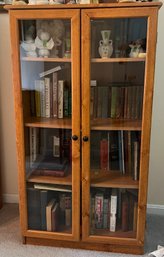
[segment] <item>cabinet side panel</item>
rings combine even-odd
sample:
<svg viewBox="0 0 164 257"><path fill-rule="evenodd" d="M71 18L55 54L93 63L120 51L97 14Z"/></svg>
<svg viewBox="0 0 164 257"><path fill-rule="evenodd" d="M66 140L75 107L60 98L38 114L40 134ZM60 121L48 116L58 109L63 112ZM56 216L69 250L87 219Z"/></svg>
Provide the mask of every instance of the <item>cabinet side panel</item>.
<svg viewBox="0 0 164 257"><path fill-rule="evenodd" d="M137 237L141 244L145 243L144 242L144 232L145 228L146 210L147 195L148 179L149 159L150 149L150 138L151 128L152 106L153 95L154 79L155 60L156 46L157 23L157 9L150 9L150 14L148 18L148 24L147 47L147 54L145 72L144 91L143 114L142 127L141 150L140 174L139 193L139 199L138 222L138 227L137 231L138 231Z"/></svg>

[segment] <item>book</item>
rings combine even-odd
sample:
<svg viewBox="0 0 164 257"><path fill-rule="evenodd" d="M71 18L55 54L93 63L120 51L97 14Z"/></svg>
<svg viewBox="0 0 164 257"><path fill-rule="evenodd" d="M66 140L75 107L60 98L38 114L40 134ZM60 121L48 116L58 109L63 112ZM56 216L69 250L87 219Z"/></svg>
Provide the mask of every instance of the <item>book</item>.
<svg viewBox="0 0 164 257"><path fill-rule="evenodd" d="M115 232L116 230L116 221L117 205L117 193L116 189L112 189L111 197L110 208L110 226L109 230L112 232Z"/></svg>
<svg viewBox="0 0 164 257"><path fill-rule="evenodd" d="M103 194L101 194L97 193L95 196L95 228L98 229L104 228L103 227L103 204L104 198Z"/></svg>
<svg viewBox="0 0 164 257"><path fill-rule="evenodd" d="M41 230L41 206L40 195L40 191L39 189L31 188L27 188L27 205L28 223L28 229L39 230Z"/></svg>
<svg viewBox="0 0 164 257"><path fill-rule="evenodd" d="M68 160L65 158L62 159L62 160L58 157L49 156L45 156L44 158L37 162L35 162L35 168L39 170L39 169L42 170L40 169L47 170L65 170L65 168L68 164Z"/></svg>
<svg viewBox="0 0 164 257"><path fill-rule="evenodd" d="M39 129L35 127L30 127L30 166L33 167L33 163L36 161L39 150Z"/></svg>
<svg viewBox="0 0 164 257"><path fill-rule="evenodd" d="M65 198L65 223L66 227L71 227L72 221L72 206L71 208L72 204L72 199L71 195L66 195Z"/></svg>
<svg viewBox="0 0 164 257"><path fill-rule="evenodd" d="M122 231L128 231L128 209L129 211L128 206L129 206L128 201L128 197L125 191L123 194L122 192Z"/></svg>
<svg viewBox="0 0 164 257"><path fill-rule="evenodd" d="M53 72L52 77L52 116L55 118L57 118L58 114L58 93L57 95L58 91L58 74L57 72Z"/></svg>
<svg viewBox="0 0 164 257"><path fill-rule="evenodd" d="M63 177L67 175L68 167L69 166L65 166L65 169L61 170L51 170L37 169L32 172L32 175L42 176L46 176L59 177Z"/></svg>
<svg viewBox="0 0 164 257"><path fill-rule="evenodd" d="M51 199L47 206L46 207L46 217L47 231L52 231L52 210L56 202L56 199Z"/></svg>
<svg viewBox="0 0 164 257"><path fill-rule="evenodd" d="M34 184L34 188L37 189L51 190L53 191L68 192L72 192L71 186L66 186L54 185L40 184Z"/></svg>
<svg viewBox="0 0 164 257"><path fill-rule="evenodd" d="M60 138L56 136L53 136L53 156L56 157L60 157Z"/></svg>
<svg viewBox="0 0 164 257"><path fill-rule="evenodd" d="M46 118L50 118L51 114L51 112L50 108L51 104L50 99L51 101L50 96L51 91L50 86L50 79L51 78L47 77L45 79L45 116Z"/></svg>
<svg viewBox="0 0 164 257"><path fill-rule="evenodd" d="M64 99L63 101L64 97L64 80L59 80L58 83L58 118L63 118L64 114L63 116L63 109L64 105L63 107Z"/></svg>
<svg viewBox="0 0 164 257"><path fill-rule="evenodd" d="M59 203L56 203L52 209L51 212L51 231L52 231L54 232L59 230L59 220L60 216Z"/></svg>
<svg viewBox="0 0 164 257"><path fill-rule="evenodd" d="M53 68L46 71L40 73L39 76L41 78L48 75L61 70L63 68L61 66L57 66Z"/></svg>
<svg viewBox="0 0 164 257"><path fill-rule="evenodd" d="M106 139L102 139L100 142L100 167L101 169L106 171L107 169L108 171L108 141Z"/></svg>
<svg viewBox="0 0 164 257"><path fill-rule="evenodd" d="M50 200L51 199L54 197L54 192L46 190L40 190L40 206L41 210L40 208L41 218L41 228L43 231L47 230L46 214L46 207L48 203Z"/></svg>

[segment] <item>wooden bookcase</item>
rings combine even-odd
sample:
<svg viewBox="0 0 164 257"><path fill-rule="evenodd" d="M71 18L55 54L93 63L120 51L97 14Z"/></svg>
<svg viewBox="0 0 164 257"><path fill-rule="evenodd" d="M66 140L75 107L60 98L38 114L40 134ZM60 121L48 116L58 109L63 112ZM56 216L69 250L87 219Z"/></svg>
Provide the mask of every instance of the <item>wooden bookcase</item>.
<svg viewBox="0 0 164 257"><path fill-rule="evenodd" d="M10 16L15 112L19 189L21 231L24 243L58 246L139 254L143 253L147 195L150 137L153 91L158 11L161 6L161 2L144 2L142 3L112 3L81 5L77 4L57 5L26 5L6 6ZM42 77L38 74L56 67L61 69ZM46 34L47 38L44 42L40 39Z"/></svg>

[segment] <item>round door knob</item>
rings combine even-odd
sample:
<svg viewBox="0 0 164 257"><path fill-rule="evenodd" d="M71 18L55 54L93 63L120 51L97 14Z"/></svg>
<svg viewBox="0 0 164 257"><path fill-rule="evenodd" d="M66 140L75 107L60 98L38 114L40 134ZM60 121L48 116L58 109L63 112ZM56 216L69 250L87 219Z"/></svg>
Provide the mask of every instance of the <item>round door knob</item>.
<svg viewBox="0 0 164 257"><path fill-rule="evenodd" d="M88 140L88 136L84 136L83 139L84 142L87 142Z"/></svg>
<svg viewBox="0 0 164 257"><path fill-rule="evenodd" d="M74 141L78 140L78 136L77 135L73 135L72 137L72 141L73 139Z"/></svg>

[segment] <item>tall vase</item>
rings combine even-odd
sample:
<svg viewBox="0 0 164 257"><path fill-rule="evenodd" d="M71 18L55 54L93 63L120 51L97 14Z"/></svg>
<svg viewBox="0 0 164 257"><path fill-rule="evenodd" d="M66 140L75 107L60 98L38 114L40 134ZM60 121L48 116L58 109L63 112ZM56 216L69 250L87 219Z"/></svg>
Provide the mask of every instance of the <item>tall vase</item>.
<svg viewBox="0 0 164 257"><path fill-rule="evenodd" d="M113 52L113 41L108 38L110 38L111 30L102 30L101 32L102 38L103 39L99 41L99 53L102 59L103 58L110 58Z"/></svg>

